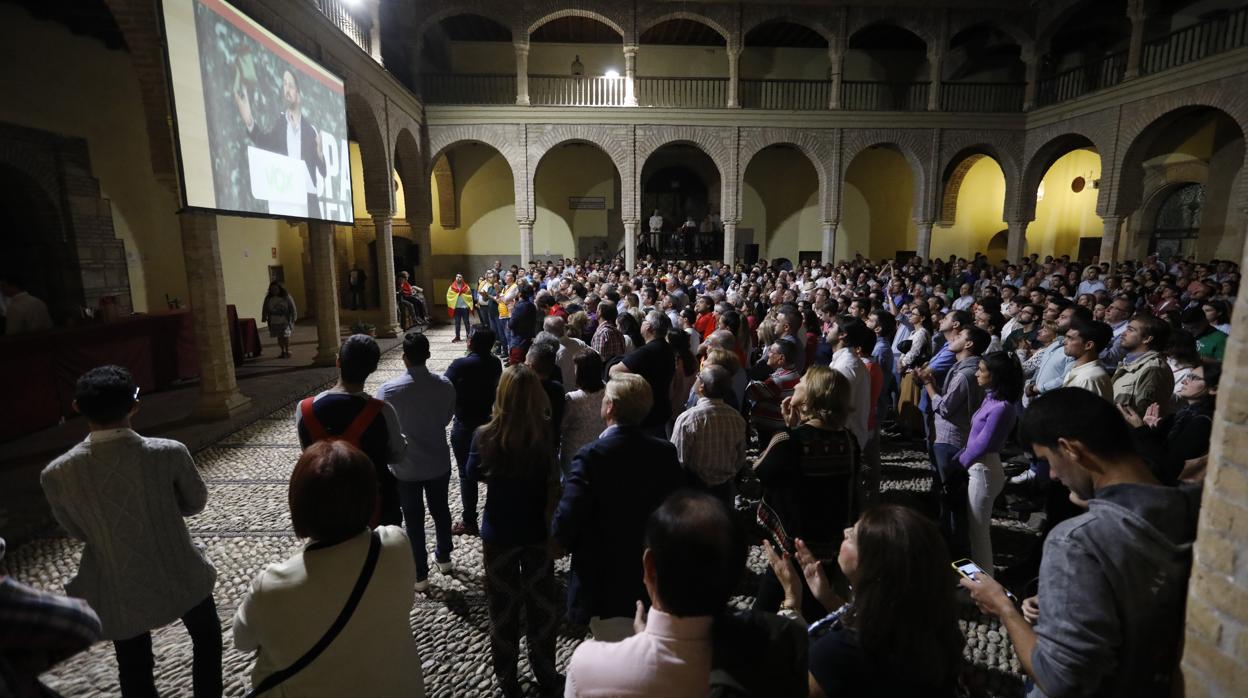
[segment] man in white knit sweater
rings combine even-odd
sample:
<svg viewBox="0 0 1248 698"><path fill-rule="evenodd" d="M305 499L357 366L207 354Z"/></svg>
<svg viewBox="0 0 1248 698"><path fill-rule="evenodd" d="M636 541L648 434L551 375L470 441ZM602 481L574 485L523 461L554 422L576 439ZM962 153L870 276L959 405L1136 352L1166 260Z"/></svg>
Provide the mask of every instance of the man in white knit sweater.
<svg viewBox="0 0 1248 698"><path fill-rule="evenodd" d="M217 572L202 550L193 542L183 518L204 510L208 492L186 447L177 441L142 437L131 429L131 418L138 409L138 390L128 370L117 366L101 366L85 373L76 383L74 408L88 419L89 436L47 466L41 474L41 483L56 520L73 537L85 542L78 573L65 587L68 594L85 599L100 617L103 638L115 642L122 696L155 696L151 631L181 618L194 644L193 677L195 697L222 695L222 644L220 624L212 594Z"/></svg>

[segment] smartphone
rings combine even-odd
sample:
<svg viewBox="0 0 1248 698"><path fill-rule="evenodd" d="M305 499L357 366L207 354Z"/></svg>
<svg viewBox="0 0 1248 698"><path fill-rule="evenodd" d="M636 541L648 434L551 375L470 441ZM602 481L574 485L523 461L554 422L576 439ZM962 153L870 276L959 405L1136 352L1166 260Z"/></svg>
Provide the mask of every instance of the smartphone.
<svg viewBox="0 0 1248 698"><path fill-rule="evenodd" d="M969 559L962 559L952 563L952 567L962 576L975 581L978 574L984 573L984 570L973 561ZM1006 588L1005 593L1010 600L1015 603L1019 603L1018 599Z"/></svg>

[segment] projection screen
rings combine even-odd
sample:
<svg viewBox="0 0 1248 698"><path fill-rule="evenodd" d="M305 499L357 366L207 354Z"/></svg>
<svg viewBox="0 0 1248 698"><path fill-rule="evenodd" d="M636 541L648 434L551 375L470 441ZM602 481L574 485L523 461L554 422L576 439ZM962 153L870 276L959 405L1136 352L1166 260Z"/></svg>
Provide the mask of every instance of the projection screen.
<svg viewBox="0 0 1248 698"><path fill-rule="evenodd" d="M350 166L343 81L223 0L163 0L162 4L184 207L220 213L353 223Z"/></svg>

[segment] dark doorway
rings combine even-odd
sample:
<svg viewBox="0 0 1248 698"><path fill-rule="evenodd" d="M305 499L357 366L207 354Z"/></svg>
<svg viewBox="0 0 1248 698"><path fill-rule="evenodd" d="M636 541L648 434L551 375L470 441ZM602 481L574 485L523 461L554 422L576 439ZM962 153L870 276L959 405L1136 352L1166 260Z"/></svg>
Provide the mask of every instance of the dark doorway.
<svg viewBox="0 0 1248 698"><path fill-rule="evenodd" d="M690 217L696 223L700 222L710 211L707 185L698 174L689 168L681 166L673 166L658 170L645 181L642 198L642 209L648 218L657 209L664 218L663 232L673 232Z"/></svg>
<svg viewBox="0 0 1248 698"><path fill-rule="evenodd" d="M59 325L76 315L82 302L82 291L76 256L68 238L59 208L31 178L16 169L0 166L0 216L5 222L0 237L0 262L4 273L16 275L31 295L44 300L55 323Z"/></svg>

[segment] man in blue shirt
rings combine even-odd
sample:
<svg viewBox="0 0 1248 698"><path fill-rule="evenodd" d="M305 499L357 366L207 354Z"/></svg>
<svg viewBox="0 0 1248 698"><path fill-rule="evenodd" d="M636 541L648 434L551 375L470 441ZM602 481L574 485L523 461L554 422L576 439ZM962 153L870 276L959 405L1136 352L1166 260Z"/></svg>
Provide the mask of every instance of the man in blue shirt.
<svg viewBox="0 0 1248 698"><path fill-rule="evenodd" d="M407 370L405 374L382 385L377 396L394 408L409 446L402 458L389 466L398 481L399 498L416 564L418 592L428 589L429 567L425 542L424 507L426 501L435 524L436 548L435 562L440 572L449 572L451 568L452 535L448 498L450 456L445 434L455 406L455 389L445 377L430 372L425 365L430 355L429 339L422 333L413 330L404 336L403 359Z"/></svg>

